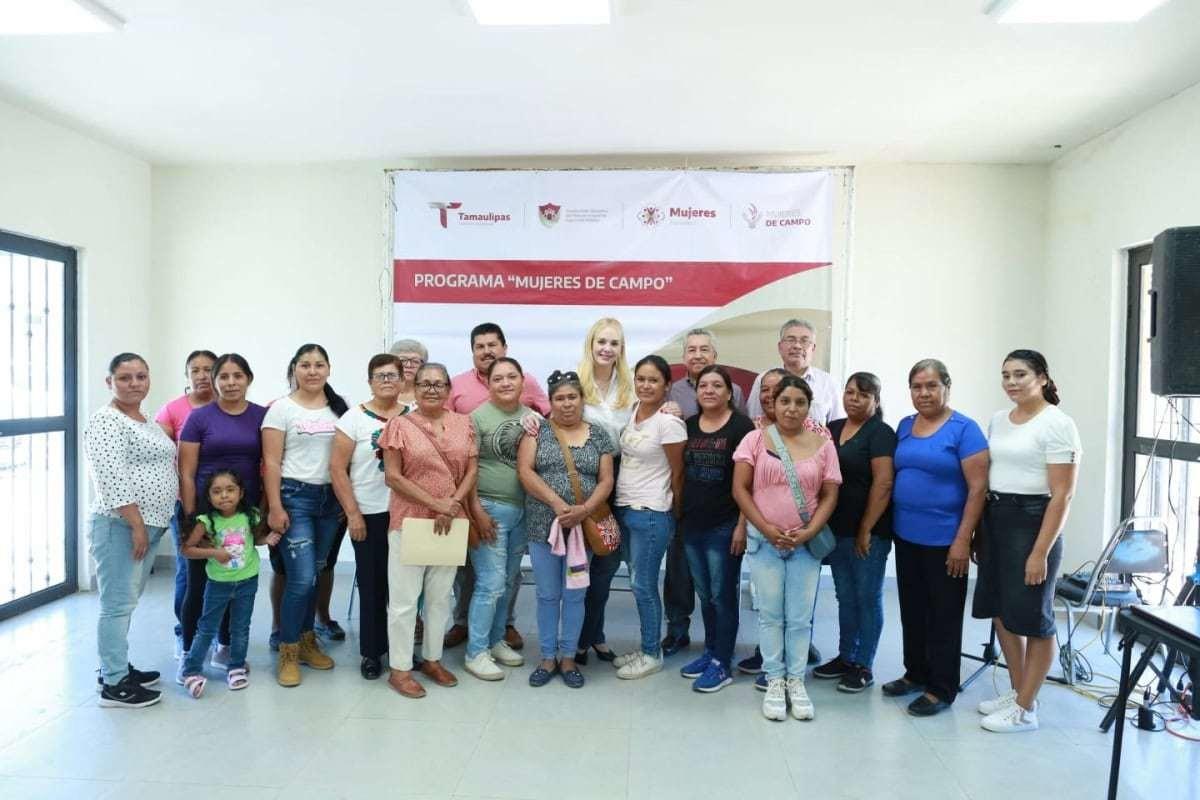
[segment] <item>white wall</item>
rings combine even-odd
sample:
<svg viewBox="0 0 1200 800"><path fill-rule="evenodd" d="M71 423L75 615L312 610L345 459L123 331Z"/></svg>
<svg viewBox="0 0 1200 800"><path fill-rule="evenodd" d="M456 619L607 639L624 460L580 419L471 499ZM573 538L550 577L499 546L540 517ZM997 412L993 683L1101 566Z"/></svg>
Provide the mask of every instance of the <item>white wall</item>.
<svg viewBox="0 0 1200 800"><path fill-rule="evenodd" d="M123 350L138 350L156 366L159 352L151 321L150 196L150 166L144 162L0 101L0 228L15 233L79 248L79 407L81 428L90 412L110 399L103 382L108 357ZM81 461L80 478L81 496L80 527L86 528L87 477ZM89 585L85 535L80 535L80 586Z"/></svg>
<svg viewBox="0 0 1200 800"><path fill-rule="evenodd" d="M1077 419L1085 448L1078 491L1067 531L1065 566L1072 568L1095 555L1119 515L1124 346L1125 268L1121 250L1145 242L1167 227L1200 224L1200 88L1198 84L1063 157L1050 168L1047 264L1042 305L1051 341L1045 351L1064 398L1064 408Z"/></svg>

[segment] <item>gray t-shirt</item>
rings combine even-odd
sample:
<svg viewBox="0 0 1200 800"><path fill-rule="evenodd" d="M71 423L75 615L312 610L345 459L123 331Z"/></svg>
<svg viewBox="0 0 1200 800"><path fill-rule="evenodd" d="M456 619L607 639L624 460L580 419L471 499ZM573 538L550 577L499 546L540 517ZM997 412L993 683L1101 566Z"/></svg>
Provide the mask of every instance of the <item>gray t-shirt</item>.
<svg viewBox="0 0 1200 800"><path fill-rule="evenodd" d="M539 427L535 460L535 470L542 480L566 502L570 504L577 503L567 472L561 449L549 423ZM571 447L571 453L579 475L583 493L582 500L586 500L596 488L601 457L605 453L612 454L616 448L607 434L599 425L590 424L588 438L581 447ZM525 499L525 522L529 540L543 542L547 541L550 528L556 515L554 510L528 493Z"/></svg>

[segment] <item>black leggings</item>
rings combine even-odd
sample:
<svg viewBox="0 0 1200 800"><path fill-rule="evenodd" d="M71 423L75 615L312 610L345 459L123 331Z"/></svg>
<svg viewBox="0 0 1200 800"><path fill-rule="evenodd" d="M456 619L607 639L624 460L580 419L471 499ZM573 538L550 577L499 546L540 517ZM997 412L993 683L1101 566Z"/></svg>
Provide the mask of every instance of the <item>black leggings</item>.
<svg viewBox="0 0 1200 800"><path fill-rule="evenodd" d="M360 641L360 656L379 659L388 652L387 624L388 580L387 576L388 552L389 512L364 514L367 535L364 541L351 541L354 550L360 609L359 635Z"/></svg>
<svg viewBox="0 0 1200 800"><path fill-rule="evenodd" d="M206 565L207 559L187 559L187 583L183 602L181 623L182 627L183 647L185 653L190 650L203 609L204 594L207 582ZM228 646L230 642L230 612L227 608L221 622L218 637L219 645Z"/></svg>

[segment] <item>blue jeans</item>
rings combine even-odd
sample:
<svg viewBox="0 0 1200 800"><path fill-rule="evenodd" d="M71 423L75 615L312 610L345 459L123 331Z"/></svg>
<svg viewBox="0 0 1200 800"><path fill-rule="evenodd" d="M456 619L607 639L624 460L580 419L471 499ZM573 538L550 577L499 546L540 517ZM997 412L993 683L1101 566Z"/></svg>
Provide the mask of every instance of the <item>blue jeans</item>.
<svg viewBox="0 0 1200 800"><path fill-rule="evenodd" d="M184 670L185 675L201 674L203 670L203 663L214 638L216 637L227 608L230 616L230 650L229 669L244 668L248 647L251 618L259 580L256 576L239 581L222 581L208 580L205 589L203 610L191 648L187 655Z"/></svg>
<svg viewBox="0 0 1200 800"><path fill-rule="evenodd" d="M730 554L733 531L737 523L736 519L713 527L689 530L682 536L693 585L699 597L705 635L705 649L730 671L739 622L740 581L742 557Z"/></svg>
<svg viewBox="0 0 1200 800"><path fill-rule="evenodd" d="M181 553L183 539L181 531L182 506L180 501L176 501L175 511L171 518L169 526L175 546L174 600L173 609L177 621L173 631L176 637L182 636L182 613L187 583L187 568L188 560Z"/></svg>
<svg viewBox="0 0 1200 800"><path fill-rule="evenodd" d="M341 510L330 484L310 484L284 478L281 487L282 508L289 514L290 526L277 547L285 565L286 581L280 611L280 643L297 644L302 633L313 630L317 575L324 568L338 530L342 527Z"/></svg>
<svg viewBox="0 0 1200 800"><path fill-rule="evenodd" d="M870 549L866 558L859 558L855 551L855 538L838 536L836 548L828 557L835 586L839 617L839 654L842 660L868 669L872 667L883 625L883 583L888 556L891 550L891 539L872 536Z"/></svg>
<svg viewBox="0 0 1200 800"><path fill-rule="evenodd" d="M748 525L747 552L750 562L751 576L759 602L759 634L764 670L768 679L805 676L821 563L802 547L784 554L767 541L752 525Z"/></svg>
<svg viewBox="0 0 1200 800"><path fill-rule="evenodd" d="M481 497L481 505L495 523L495 539L491 542L482 542L468 552L475 574L475 581L468 614L468 628L467 659L477 656L499 642L503 637L508 616L508 599L513 595L513 576L519 573L527 542L524 520L524 508Z"/></svg>
<svg viewBox="0 0 1200 800"><path fill-rule="evenodd" d="M99 595L100 609L97 627L97 642L103 680L106 685L116 685L128 674L128 631L132 615L152 569L155 551L166 527L145 526L149 542L148 554L140 561L134 561L132 554L132 528L122 519L93 514L90 521L90 553L96 564L96 577Z"/></svg>
<svg viewBox="0 0 1200 800"><path fill-rule="evenodd" d="M528 545L535 579L537 600L537 619L540 654L542 660L574 658L578 644L580 631L583 623L585 588L569 589L565 588L566 572L566 557L552 554L547 542L530 541Z"/></svg>
<svg viewBox="0 0 1200 800"><path fill-rule="evenodd" d="M642 653L656 658L660 656L663 610L658 580L666 550L675 532L675 521L673 513L618 506L614 512L622 528L622 536L629 539L629 560L631 575L631 588L634 595L640 621Z"/></svg>

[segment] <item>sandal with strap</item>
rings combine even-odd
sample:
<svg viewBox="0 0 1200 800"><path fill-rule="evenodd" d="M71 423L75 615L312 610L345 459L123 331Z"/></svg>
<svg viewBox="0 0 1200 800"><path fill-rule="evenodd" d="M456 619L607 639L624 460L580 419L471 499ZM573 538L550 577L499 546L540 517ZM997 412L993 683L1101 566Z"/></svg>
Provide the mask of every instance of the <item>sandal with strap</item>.
<svg viewBox="0 0 1200 800"><path fill-rule="evenodd" d="M206 685L206 678L202 675L197 674L185 676L183 683L185 689L190 696L195 699L200 698Z"/></svg>
<svg viewBox="0 0 1200 800"><path fill-rule="evenodd" d="M245 668L235 668L228 671L227 676L227 682L229 690L240 690L248 687L248 670Z"/></svg>

